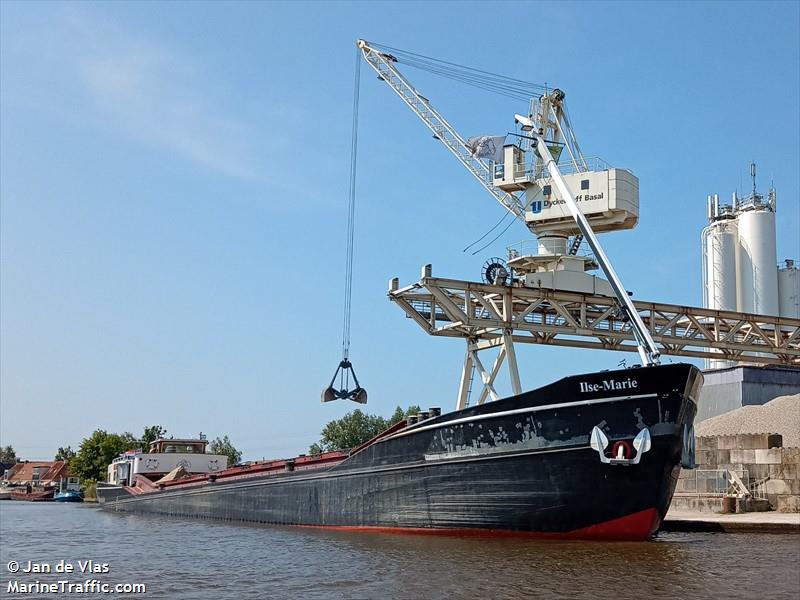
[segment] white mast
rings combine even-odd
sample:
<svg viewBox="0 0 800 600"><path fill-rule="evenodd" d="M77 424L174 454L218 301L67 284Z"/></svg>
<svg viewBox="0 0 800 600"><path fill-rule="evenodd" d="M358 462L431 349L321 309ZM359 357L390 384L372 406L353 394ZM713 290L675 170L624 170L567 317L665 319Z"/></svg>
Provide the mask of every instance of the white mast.
<svg viewBox="0 0 800 600"><path fill-rule="evenodd" d="M555 183L563 200L568 208L578 227L595 255L597 261L612 287L617 299L629 318L638 344L638 352L644 365L650 366L658 364L660 355L653 339L598 241L591 227L575 201L574 197L550 152L542 135L536 134L535 138L538 152ZM533 131L535 125L530 118L515 114L515 119L521 124L524 130Z"/></svg>

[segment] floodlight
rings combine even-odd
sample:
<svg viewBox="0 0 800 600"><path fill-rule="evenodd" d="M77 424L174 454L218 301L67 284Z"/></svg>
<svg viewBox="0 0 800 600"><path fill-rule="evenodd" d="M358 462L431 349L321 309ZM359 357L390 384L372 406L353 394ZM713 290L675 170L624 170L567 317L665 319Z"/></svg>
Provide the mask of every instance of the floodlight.
<svg viewBox="0 0 800 600"><path fill-rule="evenodd" d="M535 129L535 125L532 119L515 113L515 121L519 123L522 127L522 131L532 131Z"/></svg>

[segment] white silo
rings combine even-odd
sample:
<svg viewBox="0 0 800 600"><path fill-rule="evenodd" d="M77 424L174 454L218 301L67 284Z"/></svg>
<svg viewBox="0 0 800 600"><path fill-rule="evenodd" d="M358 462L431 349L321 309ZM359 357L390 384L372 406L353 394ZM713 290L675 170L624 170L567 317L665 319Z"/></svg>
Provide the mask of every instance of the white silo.
<svg viewBox="0 0 800 600"><path fill-rule="evenodd" d="M703 230L704 272L704 306L711 309L736 311L737 306L736 262L737 238L737 227L734 219L714 222Z"/></svg>
<svg viewBox="0 0 800 600"><path fill-rule="evenodd" d="M800 271L795 265L795 260L786 259L785 262L785 267L778 269L778 287L779 315L782 317L794 318L796 319L800 318Z"/></svg>
<svg viewBox="0 0 800 600"><path fill-rule="evenodd" d="M718 195L708 197L708 217L711 224L702 231L702 271L703 303L704 307L719 310L737 311L737 273L736 262L738 241L737 226L732 206L720 206ZM706 368L713 369L724 368L734 365L730 360L706 360Z"/></svg>
<svg viewBox="0 0 800 600"><path fill-rule="evenodd" d="M737 249L737 286L738 308L740 312L770 315L779 315L778 300L777 264L774 193L770 192L770 201L763 203L763 197L757 194L745 201L739 208L737 219L739 243Z"/></svg>
<svg viewBox="0 0 800 600"><path fill-rule="evenodd" d="M705 308L775 316L779 315L778 277L775 222L776 196L775 188L771 188L766 196L756 190L756 166L753 162L751 166L752 193L744 198L734 193L730 204L721 205L717 195L708 196L708 214L709 226L703 230L702 243L703 298ZM782 275L787 281L787 302L791 305L791 298L799 297L792 290L798 276L795 269L794 273ZM707 368L720 368L733 366L733 362L720 360L707 360Z"/></svg>

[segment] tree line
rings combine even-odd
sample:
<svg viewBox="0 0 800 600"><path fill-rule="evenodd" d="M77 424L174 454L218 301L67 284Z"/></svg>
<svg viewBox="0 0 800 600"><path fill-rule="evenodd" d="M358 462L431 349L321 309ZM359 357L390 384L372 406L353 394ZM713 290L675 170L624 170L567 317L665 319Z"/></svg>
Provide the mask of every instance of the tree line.
<svg viewBox="0 0 800 600"><path fill-rule="evenodd" d="M146 452L152 442L166 436L167 430L158 424L144 428L142 435L137 437L128 432L120 434L98 429L82 441L76 452L69 446L59 448L54 459L68 461L71 473L86 482L100 481L105 479L108 465L121 454L128 450L141 449ZM420 411L420 406L413 405L404 410L399 405L390 417L369 414L357 409L348 413L341 418L328 422L321 431L319 442L310 444L309 453L313 455L328 451L349 449L361 445L397 423ZM229 466L241 462L242 454L226 435L209 442L209 453L227 456ZM11 445L0 448L0 462L13 464L19 460Z"/></svg>
<svg viewBox="0 0 800 600"><path fill-rule="evenodd" d="M404 411L399 405L388 419L375 415L365 413L357 409L336 420L331 421L325 425L322 431L320 440L309 447L309 453L313 455L329 451L353 448L362 444L409 416L420 412L420 406L413 405Z"/></svg>
<svg viewBox="0 0 800 600"><path fill-rule="evenodd" d="M77 452L70 447L59 447L54 459L68 462L71 475L79 477L85 483L105 480L108 465L121 454L129 450L142 449L145 453L153 441L166 437L167 430L158 424L144 428L142 435L137 437L128 432L120 434L107 432L101 429L96 430L81 442ZM242 459L242 453L231 443L230 438L226 435L212 440L209 445L209 453L228 456L228 465L234 465ZM12 464L20 461L11 445L0 448L0 463Z"/></svg>

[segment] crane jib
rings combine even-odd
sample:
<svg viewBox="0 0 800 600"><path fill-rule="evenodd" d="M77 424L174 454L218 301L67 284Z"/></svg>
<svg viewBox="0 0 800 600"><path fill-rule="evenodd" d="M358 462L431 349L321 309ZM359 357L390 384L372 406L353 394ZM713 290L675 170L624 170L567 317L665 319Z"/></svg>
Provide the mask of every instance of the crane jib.
<svg viewBox="0 0 800 600"><path fill-rule="evenodd" d="M557 88L543 94L538 99L538 124L528 117L516 116L524 132L531 132L530 143L538 153L539 159L538 167L541 178L547 172L555 184L579 231L578 246L584 237L593 251L621 307L631 324L643 364L657 364L660 355L650 334L602 249L588 221L576 204L575 199L550 152L546 139L566 147L576 172L588 169L569 122L564 101L565 93ZM357 46L366 61L376 72L433 133L436 138L463 164L490 194L507 210L533 230L535 223L526 221L526 204L509 192L492 185L494 174L488 164L472 155L469 146L458 132L396 68L397 59L394 55L376 50L364 40L358 40ZM573 254L578 251L574 242L568 253Z"/></svg>
<svg viewBox="0 0 800 600"><path fill-rule="evenodd" d="M423 122L440 142L464 165L487 191L508 211L521 221L525 223L525 205L516 197L493 186L490 182L492 178L492 170L488 164L472 155L467 142L458 132L397 69L394 64L398 61L394 56L374 50L364 40L359 40L358 45L364 58L377 74L379 78L388 84L391 88Z"/></svg>

